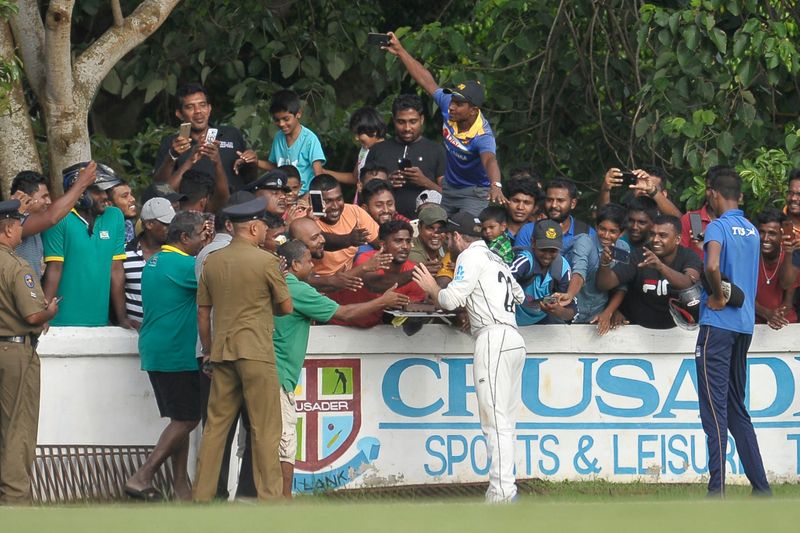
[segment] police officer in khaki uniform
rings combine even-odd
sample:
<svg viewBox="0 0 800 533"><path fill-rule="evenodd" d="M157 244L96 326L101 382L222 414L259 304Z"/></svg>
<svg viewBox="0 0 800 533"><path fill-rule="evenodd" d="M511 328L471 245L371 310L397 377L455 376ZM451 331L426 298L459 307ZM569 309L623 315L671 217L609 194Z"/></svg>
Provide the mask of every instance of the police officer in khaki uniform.
<svg viewBox="0 0 800 533"><path fill-rule="evenodd" d="M41 286L28 262L16 255L14 250L23 240L19 200L0 201L0 504L27 504L31 501L30 478L37 440L40 382L40 363L35 349L38 337L44 324L55 316L58 309L57 301L46 302Z"/></svg>
<svg viewBox="0 0 800 533"><path fill-rule="evenodd" d="M293 311L290 295L276 256L259 248L267 237L267 226L264 217L267 201L262 197L223 209L234 225L234 238L228 246L210 255L206 261L198 285L198 328L205 363L210 361L213 373L206 422L200 447L197 474L194 489L194 500L203 502L210 501L215 496L226 436L244 401L250 419L253 456L253 471L257 495L260 500L280 498L282 489L282 475L279 460L279 446L282 429L279 386L272 340L273 314L284 315ZM213 341L211 331L211 312L213 306Z"/></svg>

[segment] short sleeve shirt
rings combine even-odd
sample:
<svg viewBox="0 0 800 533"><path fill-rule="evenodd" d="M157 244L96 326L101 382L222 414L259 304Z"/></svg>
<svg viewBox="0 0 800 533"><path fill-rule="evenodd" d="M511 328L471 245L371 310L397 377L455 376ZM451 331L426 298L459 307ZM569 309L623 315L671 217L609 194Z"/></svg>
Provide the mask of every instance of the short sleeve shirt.
<svg viewBox="0 0 800 533"><path fill-rule="evenodd" d="M751 335L754 329L755 313L755 296L757 288L758 264L760 253L760 238L757 230L744 216L742 210L737 209L726 212L706 227L704 243L704 251L710 241L721 243L720 271L729 281L739 287L744 293L745 298L742 307L725 306L721 311L710 310L706 305L708 295L704 290L701 298L700 317L699 324Z"/></svg>
<svg viewBox="0 0 800 533"><path fill-rule="evenodd" d="M26 260L34 271L38 279L41 279L44 268L44 248L41 234L37 233L23 238L22 242L16 247L15 252L18 256ZM27 219L27 216L22 223L24 225Z"/></svg>
<svg viewBox="0 0 800 533"><path fill-rule="evenodd" d="M456 122L449 118L449 105L453 95L444 93L443 89L439 88L434 92L433 97L440 109L443 119L443 135L446 154L446 166L444 176L445 181L450 185L457 188L474 187L472 186L489 187L489 179L480 157L483 152L496 153L496 144L494 135L488 121L481 111L469 130L463 132L459 131Z"/></svg>
<svg viewBox="0 0 800 533"><path fill-rule="evenodd" d="M641 261L641 257L638 253L632 255L628 264L615 264L612 269L617 275L621 284L627 284L628 288L623 305L623 313L631 323L654 329L668 329L676 326L669 312L669 299L677 296L679 291L671 287L667 279L654 268L638 268L637 264ZM689 268L702 272L702 264L696 254L684 247L678 245L676 257L668 267L678 272L684 272Z"/></svg>
<svg viewBox="0 0 800 533"><path fill-rule="evenodd" d="M117 207L108 207L103 214L95 219L91 235L87 223L74 209L57 224L43 233L45 262L63 262L63 270L57 293L64 298L60 303L58 313L49 324L53 326L106 326L108 322L112 261L125 259L125 231L123 214Z"/></svg>
<svg viewBox="0 0 800 533"><path fill-rule="evenodd" d="M337 303L316 291L313 287L297 278L294 274L289 274L286 279L287 284L293 305L293 312L287 315L275 317L274 345L279 379L281 386L288 392L293 392L296 386L303 363L306 355L311 321L325 323L331 320L339 307Z"/></svg>
<svg viewBox="0 0 800 533"><path fill-rule="evenodd" d="M301 133L292 145L288 147L286 135L281 130L277 133L274 139L268 160L277 166L290 165L295 166L300 174L302 183L300 195L305 195L308 191L310 182L314 178L313 163L318 160L324 165L326 161L325 155L317 135L308 128L301 126Z"/></svg>
<svg viewBox="0 0 800 533"><path fill-rule="evenodd" d="M25 317L46 310L45 298L39 281L29 264L6 246L0 245L0 336L15 336L41 332L41 326L32 326L25 321Z"/></svg>
<svg viewBox="0 0 800 533"><path fill-rule="evenodd" d="M378 239L378 225L367 212L360 207L345 203L342 212L338 221L332 225L325 222L321 219L315 220L322 232L340 235L348 234L357 226L367 229L368 234L367 239L369 243ZM357 247L349 247L335 251L325 251L322 259L315 261L315 273L321 276L331 276L344 266L346 270L351 268L357 252Z"/></svg>
<svg viewBox="0 0 800 533"><path fill-rule="evenodd" d="M233 190L239 190L244 184L243 173L237 174L233 171L234 162L239 158L237 151L243 151L247 149L244 138L239 130L232 126L216 126L218 133L216 139L220 142L219 149L221 162L226 174L229 187ZM154 169L160 168L164 160L169 157L168 152L177 134L173 134L162 139L156 158ZM202 157L192 168L213 177L215 173L214 164L206 157ZM177 160L173 162L173 171L177 170L190 156L193 150L189 149L179 156ZM197 141L191 140L192 148L196 147Z"/></svg>
<svg viewBox="0 0 800 533"><path fill-rule="evenodd" d="M445 171L445 153L442 145L421 136L417 141L410 144L403 143L394 138L389 138L372 146L366 159L367 164L385 167L390 174L398 169L400 161L404 157L410 161L412 166L418 167L426 177L435 182ZM407 181L402 187L393 189L397 211L408 218L416 218L416 197L425 189Z"/></svg>
<svg viewBox="0 0 800 533"><path fill-rule="evenodd" d="M273 303L281 303L290 297L288 287L280 269L277 257L242 239L234 238L228 246L209 255L204 265L198 286L197 302L199 306L213 306L213 339L210 356L212 362L233 361L242 359L275 362L273 342L274 322L272 308Z"/></svg>
<svg viewBox="0 0 800 533"><path fill-rule="evenodd" d="M160 252L153 255L147 262L142 273L141 281L142 303L144 315L139 334L139 348L142 370L165 372L192 371L198 369L195 351L195 343L197 336L197 308L196 304L197 284L194 272L195 258L174 247L165 245Z"/></svg>

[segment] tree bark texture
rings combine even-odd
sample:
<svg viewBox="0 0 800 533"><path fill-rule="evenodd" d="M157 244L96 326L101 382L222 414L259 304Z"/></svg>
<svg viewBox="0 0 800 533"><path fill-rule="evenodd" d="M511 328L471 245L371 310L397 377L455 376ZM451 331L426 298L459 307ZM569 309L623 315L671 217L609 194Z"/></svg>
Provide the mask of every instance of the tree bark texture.
<svg viewBox="0 0 800 533"><path fill-rule="evenodd" d="M19 13L10 20L13 36L24 64L25 74L42 110L47 133L49 168L52 193L62 193L61 170L75 163L92 159L88 127L88 114L95 96L104 78L121 58L157 30L181 0L145 0L128 16L114 24L82 53L73 60L70 39L72 11L76 0L51 0L42 21L36 0L20 0ZM22 137L16 128L9 130L11 137ZM15 172L24 169L10 163L9 170ZM30 149L36 151L31 132ZM30 130L30 119L25 108L28 129Z"/></svg>
<svg viewBox="0 0 800 533"><path fill-rule="evenodd" d="M4 135L0 145L0 198L8 198L12 179L20 170L32 170L41 171L41 163L37 151L27 103L20 83L16 83L8 96L8 108L0 114L0 131ZM10 25L4 21L0 26L0 58L7 61L14 59L15 44Z"/></svg>

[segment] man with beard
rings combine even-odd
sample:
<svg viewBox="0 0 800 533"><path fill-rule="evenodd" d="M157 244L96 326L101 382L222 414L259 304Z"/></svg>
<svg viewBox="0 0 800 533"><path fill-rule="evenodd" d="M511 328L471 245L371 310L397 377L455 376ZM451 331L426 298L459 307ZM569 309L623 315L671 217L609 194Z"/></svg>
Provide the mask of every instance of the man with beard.
<svg viewBox="0 0 800 533"><path fill-rule="evenodd" d="M363 281L361 277L366 271L388 267L391 263L391 255L384 253L373 255L371 259L347 271L343 269L329 275L323 275L313 271L305 281L321 292L331 293L337 291L355 291L363 287ZM319 226L314 220L304 217L292 221L289 225L289 238L302 241L308 248L316 267L326 254L325 247L326 238Z"/></svg>
<svg viewBox="0 0 800 533"><path fill-rule="evenodd" d="M756 313L756 323L762 324L766 323L773 329L777 330L791 323L797 322L797 315L793 305L794 297L797 286L797 280L785 289L781 285L779 277L785 263L791 263L791 253L787 254L782 247L782 231L781 224L785 219L782 213L773 209L769 209L758 214L757 220L760 239L760 257L755 307Z"/></svg>
<svg viewBox="0 0 800 533"><path fill-rule="evenodd" d="M43 287L48 300L58 296L63 298L58 313L49 324L53 326L107 326L109 321L109 304L110 300L119 325L126 328L132 328L126 314L124 288L125 231L123 213L117 207L107 207L107 190L119 183L114 171L105 165L97 164L95 182L80 197L73 210L56 225L43 234L44 251L46 266ZM85 162L72 165L63 171L64 190L68 191L76 182L81 169L90 164Z"/></svg>
<svg viewBox="0 0 800 533"><path fill-rule="evenodd" d="M175 115L182 123L191 123L191 132L188 138L173 134L162 139L155 161L154 182L168 182L175 189L179 188L172 176L205 144L212 107L208 100L208 93L202 85L195 83L189 83L180 87L176 93L177 103ZM217 125L218 158L226 176L229 188L237 191L247 181L244 177L245 171L255 170L258 159L254 151L248 150L241 132L236 127ZM211 176L216 176L215 161L210 156L198 158L191 168Z"/></svg>
<svg viewBox="0 0 800 533"><path fill-rule="evenodd" d="M261 196L267 199L267 212L283 218L287 210L287 193L291 192L291 188L289 187L287 174L283 170L275 169L267 172L256 180L243 186L243 190L250 192L256 196Z"/></svg>
<svg viewBox="0 0 800 533"><path fill-rule="evenodd" d="M631 323L654 329L668 329L676 326L669 312L669 299L676 297L679 291L690 288L699 281L702 264L697 256L688 249L679 245L681 230L680 219L670 215L658 215L653 222L651 244L642 250L641 262L614 263L609 249L604 249L597 276L597 285L600 290L611 290L620 285L627 285L628 289L623 304L623 314Z"/></svg>
<svg viewBox="0 0 800 533"><path fill-rule="evenodd" d="M442 260L445 255L445 235L444 230L447 220L447 212L439 205L431 204L422 208L419 213L418 224L418 235L412 242L412 249L409 255L409 260L415 263L425 264L426 268L435 274L442 268Z"/></svg>
<svg viewBox="0 0 800 533"><path fill-rule="evenodd" d="M523 301L524 293L513 277L508 267L490 251L481 237L481 223L472 215L462 212L450 218L447 225L450 253L456 260L454 280L445 289L441 289L432 275L422 264L414 269L414 279L440 308L448 310L466 307L472 334L475 340L473 376L478 403L481 428L486 439L490 461L489 474L489 487L485 496L488 503L511 503L516 497L514 466L516 421L520 407L522 373L526 354L525 343L517 329L515 318L515 305Z"/></svg>
<svg viewBox="0 0 800 533"><path fill-rule="evenodd" d="M362 190L360 201L362 207L379 225L392 220L398 220L409 222L409 219L397 211L394 193L390 184L382 180L372 180L366 184Z"/></svg>
<svg viewBox="0 0 800 533"><path fill-rule="evenodd" d="M413 218L415 213L415 198L424 190L441 190L440 184L445 168L445 155L442 146L422 136L425 118L422 100L416 95L402 94L395 99L392 106L392 116L395 133L395 138L387 138L382 142L374 144L370 149L364 168L383 167L389 171L389 177L394 188L398 211L408 218Z"/></svg>
<svg viewBox="0 0 800 533"><path fill-rule="evenodd" d="M315 221L324 235L326 252L322 258L315 260L315 272L320 275L331 275L342 269L347 270L351 268L358 248L361 244L375 242L378 238L378 225L367 212L360 207L349 204L345 204L340 184L335 178L327 174L320 174L313 179L309 190L321 192L324 208L324 215Z"/></svg>
<svg viewBox="0 0 800 533"><path fill-rule="evenodd" d="M628 221L626 234L623 238L627 237L627 241L635 254L641 255L644 247L650 240L653 222L658 215L657 207L654 201L649 198L639 197L631 200L628 206Z"/></svg>
<svg viewBox="0 0 800 533"><path fill-rule="evenodd" d="M394 292L407 296L410 302L421 302L425 300L426 296L425 292L411 279L415 264L408 260L411 249L411 245L413 230L408 222L393 220L381 224L379 232L380 248L383 252L391 256L391 262L387 267L376 270L371 273L372 277L387 276L392 276L396 279L403 279L402 283L395 283ZM343 305L367 302L379 298L381 294L373 291L369 286L366 286L354 292L340 292L337 298L333 298L336 302ZM365 328L380 324L383 314L381 309L376 311L357 320L340 321L335 318L328 323L332 324L345 325ZM356 261L356 267L371 259L380 252L376 250L363 254Z"/></svg>
<svg viewBox="0 0 800 533"><path fill-rule="evenodd" d="M523 250L518 253L510 267L513 275L525 292L525 300L516 309L517 324L521 326L536 324L557 324L571 321L576 311L574 299L562 305L557 295L568 292L571 274L569 262L561 255L562 241L561 226L553 220L543 220L536 224L532 250Z"/></svg>
<svg viewBox="0 0 800 533"><path fill-rule="evenodd" d="M575 184L569 180L557 179L548 183L545 189L544 209L548 219L557 222L561 227L563 238L561 253L566 257L570 252L574 239L577 235L587 233L593 236L596 231L586 223L575 218L572 214L577 204L577 190ZM523 248L529 248L536 223L532 222L521 227L515 241L515 246Z"/></svg>
<svg viewBox="0 0 800 533"><path fill-rule="evenodd" d="M12 197L20 200L21 206L23 234L21 243L15 250L16 255L26 260L34 271L37 281L41 280L44 269L44 251L41 233L54 226L68 214L86 189L95 182L97 164L92 161L80 171L74 185L59 198L52 202L45 176L35 171L23 171L17 174L12 181L10 190Z"/></svg>

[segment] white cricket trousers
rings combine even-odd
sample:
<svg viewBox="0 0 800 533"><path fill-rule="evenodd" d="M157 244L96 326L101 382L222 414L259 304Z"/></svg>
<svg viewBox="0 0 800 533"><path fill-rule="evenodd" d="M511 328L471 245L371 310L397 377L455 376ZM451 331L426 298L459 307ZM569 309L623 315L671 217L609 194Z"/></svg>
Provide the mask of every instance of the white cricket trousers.
<svg viewBox="0 0 800 533"><path fill-rule="evenodd" d="M479 331L475 339L474 363L473 367L475 387L478 401L481 428L486 439L490 458L489 485L486 495L486 501L490 503L501 503L511 501L516 494L514 467L515 463L515 428L521 401L521 382L526 353L524 342L516 327L497 325L483 328Z"/></svg>

